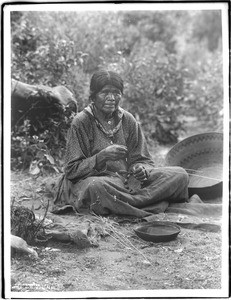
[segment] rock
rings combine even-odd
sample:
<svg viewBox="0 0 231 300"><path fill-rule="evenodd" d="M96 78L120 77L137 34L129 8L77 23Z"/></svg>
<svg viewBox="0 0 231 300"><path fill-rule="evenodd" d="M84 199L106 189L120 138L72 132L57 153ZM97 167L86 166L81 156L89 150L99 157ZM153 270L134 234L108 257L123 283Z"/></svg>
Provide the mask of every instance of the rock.
<svg viewBox="0 0 231 300"><path fill-rule="evenodd" d="M29 247L25 240L24 240L21 238L17 236L13 235L11 235L11 248L24 252L29 253L27 254L31 254L36 258L38 258L38 254L37 253L33 248Z"/></svg>
<svg viewBox="0 0 231 300"><path fill-rule="evenodd" d="M86 234L85 235L82 231L78 230L75 230L77 231L72 231L70 234L70 236L71 240L75 243L78 248L84 248L91 247L91 243L88 238Z"/></svg>
<svg viewBox="0 0 231 300"><path fill-rule="evenodd" d="M152 265L150 264L152 263L147 260L143 260L142 263L147 266Z"/></svg>

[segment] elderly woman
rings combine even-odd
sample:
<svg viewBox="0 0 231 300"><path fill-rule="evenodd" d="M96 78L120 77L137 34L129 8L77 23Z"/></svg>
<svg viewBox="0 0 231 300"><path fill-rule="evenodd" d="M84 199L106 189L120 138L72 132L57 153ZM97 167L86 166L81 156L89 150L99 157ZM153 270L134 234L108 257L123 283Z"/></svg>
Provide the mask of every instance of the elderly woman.
<svg viewBox="0 0 231 300"><path fill-rule="evenodd" d="M98 214L111 214L129 215L140 217L144 217L156 212L158 207L163 210L167 208L169 202L179 202L186 201L188 196L187 188L188 184L188 177L186 172L179 167L168 167L156 168L150 154L140 125L135 119L132 114L122 109L119 105L123 96L123 80L116 72L101 70L93 74L90 84L90 104L82 111L75 116L68 134L66 157L65 172L55 203L59 205L69 204L75 207L78 212L86 212L93 211Z"/></svg>

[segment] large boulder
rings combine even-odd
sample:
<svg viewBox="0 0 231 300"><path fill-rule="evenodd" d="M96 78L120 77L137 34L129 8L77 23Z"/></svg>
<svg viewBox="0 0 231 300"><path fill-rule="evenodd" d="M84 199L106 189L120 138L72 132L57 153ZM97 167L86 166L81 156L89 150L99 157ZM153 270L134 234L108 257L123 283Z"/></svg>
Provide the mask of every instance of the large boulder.
<svg viewBox="0 0 231 300"><path fill-rule="evenodd" d="M73 93L64 86L51 87L43 85L32 85L28 84L12 79L11 84L11 99L12 121L12 129L16 126L22 125L25 119L29 120L31 124L32 131L39 132L44 131L45 124L49 124L49 120L53 119L57 121L61 118L65 116L69 117L72 112L77 112L77 102L74 97Z"/></svg>

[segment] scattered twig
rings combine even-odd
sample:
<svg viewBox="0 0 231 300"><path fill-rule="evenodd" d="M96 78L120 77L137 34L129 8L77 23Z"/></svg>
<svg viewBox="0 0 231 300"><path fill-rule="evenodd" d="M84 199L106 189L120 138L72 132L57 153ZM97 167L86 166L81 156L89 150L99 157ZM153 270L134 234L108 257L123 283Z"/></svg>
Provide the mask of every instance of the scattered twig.
<svg viewBox="0 0 231 300"><path fill-rule="evenodd" d="M133 249L141 254L145 259L146 260L151 263L147 258L139 249L135 247L131 241L126 237L124 236L120 233L118 233L113 227L113 231L116 235L118 239L119 238L122 239L125 245L127 246L126 243L127 241ZM109 225L110 228L113 226Z"/></svg>
<svg viewBox="0 0 231 300"><path fill-rule="evenodd" d="M36 230L34 235L36 236L39 231L40 230L45 219L48 211L49 205L49 199L48 202L43 218L39 223Z"/></svg>
<svg viewBox="0 0 231 300"><path fill-rule="evenodd" d="M114 239L126 248L128 248L132 250L134 250L140 254L148 263L152 264L148 258L137 248L136 248L130 240L122 233L117 231L114 226L109 223L105 221L105 218L98 216L97 215L93 213L95 217L103 222L108 228L106 229L108 234ZM113 232L115 236L114 236L109 232ZM127 243L129 243L130 247L128 247Z"/></svg>

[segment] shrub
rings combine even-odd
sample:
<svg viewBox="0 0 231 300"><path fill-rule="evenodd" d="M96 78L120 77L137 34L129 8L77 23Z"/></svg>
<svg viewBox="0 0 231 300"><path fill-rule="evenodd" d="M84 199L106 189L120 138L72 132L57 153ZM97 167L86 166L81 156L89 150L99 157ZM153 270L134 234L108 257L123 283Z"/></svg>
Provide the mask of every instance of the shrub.
<svg viewBox="0 0 231 300"><path fill-rule="evenodd" d="M80 112L88 102L89 82L91 74L99 68L104 67L115 70L121 74L125 81L125 99L123 106L133 113L142 126L149 141L155 139L162 143L175 143L184 129L183 116L188 115L194 115L211 130L216 130L222 126L222 68L221 53L219 49L220 31L220 13L209 12L181 11L159 11L101 12L97 11L75 12L11 12L12 32L12 78L31 84L42 84L51 86L64 85L74 93ZM53 157L56 163L62 165L62 158L65 147L65 135L71 120L65 117L60 120L52 118L42 122L43 131L30 134L30 124L24 123L20 128L16 128L12 134L12 164L13 168L29 167L33 161L40 162L44 158ZM216 14L216 21L213 25L214 35L208 27L206 20L210 22ZM47 159L45 164L51 164L52 159Z"/></svg>
<svg viewBox="0 0 231 300"><path fill-rule="evenodd" d="M139 44L134 47L129 59L122 56L118 55L117 61L112 64L104 62L104 66L117 71L124 77L126 85L125 88L125 96L124 107L129 109L133 114L141 123L147 138L152 138L156 137L159 141L165 143L176 142L180 130L183 130L183 124L179 117L182 112L182 91L184 82L183 77L184 70L178 66L177 58L175 54L171 54L165 49L164 44L159 42L154 44L146 39L142 39ZM161 135L165 132L165 136ZM162 133L160 135L160 129Z"/></svg>
<svg viewBox="0 0 231 300"><path fill-rule="evenodd" d="M23 124L17 127L11 134L11 167L13 170L22 169L29 169L30 173L34 175L41 174L45 174L51 172L62 172L64 155L66 146L66 137L67 131L74 116L74 112L71 116L67 117L65 115L57 121L51 118L49 121L49 126L44 125L44 130L38 134L30 135L31 126L30 121L26 119Z"/></svg>
<svg viewBox="0 0 231 300"><path fill-rule="evenodd" d="M185 112L186 114L191 115L197 116L198 120L203 122L205 124L206 128L210 128L210 130L222 130L223 120L222 110L223 108L223 71L222 56L221 52L218 50L213 53L208 53L201 55L201 59L200 63L194 64L187 73L187 77L185 80L183 95L186 107L189 108Z"/></svg>

